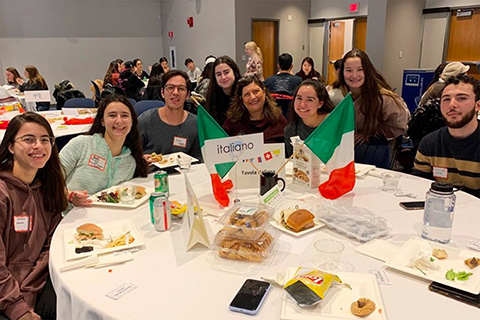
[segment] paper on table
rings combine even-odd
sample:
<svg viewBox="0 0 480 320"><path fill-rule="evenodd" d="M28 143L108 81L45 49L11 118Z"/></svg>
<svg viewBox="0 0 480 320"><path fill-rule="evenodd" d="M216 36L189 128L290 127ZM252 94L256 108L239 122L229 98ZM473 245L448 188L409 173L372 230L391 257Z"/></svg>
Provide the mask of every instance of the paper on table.
<svg viewBox="0 0 480 320"><path fill-rule="evenodd" d="M87 266L89 267L91 266L95 268L100 268L123 263L130 261L134 259L133 254L130 252L125 252L125 253L118 255L104 255L99 258L99 262L97 264Z"/></svg>
<svg viewBox="0 0 480 320"><path fill-rule="evenodd" d="M359 246L355 250L356 252L373 258L384 262L391 259L396 253L400 248L400 247L394 245L389 243L384 240L376 239L369 242Z"/></svg>
<svg viewBox="0 0 480 320"><path fill-rule="evenodd" d="M100 261L97 254L93 254L93 255L87 257L83 259L74 261L75 262L67 262L64 266L59 269L61 273L62 272L79 268L82 268L89 265L96 264Z"/></svg>

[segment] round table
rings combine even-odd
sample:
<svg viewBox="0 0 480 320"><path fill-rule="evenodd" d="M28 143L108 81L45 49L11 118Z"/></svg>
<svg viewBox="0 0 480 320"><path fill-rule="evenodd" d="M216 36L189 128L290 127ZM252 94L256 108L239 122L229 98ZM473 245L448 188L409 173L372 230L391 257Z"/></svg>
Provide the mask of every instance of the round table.
<svg viewBox="0 0 480 320"><path fill-rule="evenodd" d="M50 273L58 299L58 319L144 319L245 319L249 316L229 311L228 305L246 278L259 279L263 276L271 276L278 272L285 272L287 268L311 264L311 259L314 253L313 242L320 238L334 238L346 245L342 259L353 265L357 273L367 273L368 269L381 269L383 265L381 261L356 253L354 249L362 243L337 233L326 227L298 238L279 232L275 254L268 264L250 264L251 268L241 270L228 268L228 264L220 264L212 251L198 246L186 253L180 225L176 224L167 232L156 232L150 221L148 202L135 209L125 210L98 207L73 209L62 221L56 231L52 241L50 253ZM60 272L59 268L65 264L63 232L87 222L100 224L119 219L133 219L143 238L146 246L133 254L134 260L118 265L98 269L86 268ZM457 319L480 319L480 309L462 303L431 292L427 288L428 282L386 269L391 285L379 285L388 319L450 319L453 311ZM387 219L392 234L385 240L400 245L411 237L420 235L423 215L423 210L406 211L397 204L401 201L414 200L381 191L382 180L368 175L365 179L357 179L355 189L337 200L342 204L364 207ZM468 242L471 238L479 241L480 221L480 199L458 191L453 230L453 242L457 244ZM206 212L212 211L217 206L214 202L207 170L204 165L194 165L188 175L193 188ZM256 317L260 319L280 319L283 290L278 287L273 287L263 306ZM423 199L431 181L408 175L402 174L399 187ZM182 175L170 175L171 199L185 201L185 183ZM118 300L109 299L106 294L128 282L138 287ZM308 190L289 185L285 195L297 196L301 193L319 193L316 189ZM153 187L153 177L133 179L132 183ZM215 218L207 216L205 220L213 231L221 229ZM241 195L249 192L240 190Z"/></svg>

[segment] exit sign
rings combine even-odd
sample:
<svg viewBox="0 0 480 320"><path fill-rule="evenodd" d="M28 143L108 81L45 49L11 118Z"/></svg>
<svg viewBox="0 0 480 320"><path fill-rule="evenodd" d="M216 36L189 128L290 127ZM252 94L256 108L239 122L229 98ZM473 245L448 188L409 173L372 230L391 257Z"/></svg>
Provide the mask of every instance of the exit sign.
<svg viewBox="0 0 480 320"><path fill-rule="evenodd" d="M358 13L359 11L359 3L351 3L349 6L349 12L352 13Z"/></svg>

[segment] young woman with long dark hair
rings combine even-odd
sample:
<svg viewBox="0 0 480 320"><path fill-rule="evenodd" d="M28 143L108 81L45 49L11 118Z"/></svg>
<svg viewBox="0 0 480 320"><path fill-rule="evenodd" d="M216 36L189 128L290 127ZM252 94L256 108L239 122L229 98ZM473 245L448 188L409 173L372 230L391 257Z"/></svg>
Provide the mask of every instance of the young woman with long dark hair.
<svg viewBox="0 0 480 320"><path fill-rule="evenodd" d="M56 311L56 297L48 277L49 246L56 227L61 220L61 213L67 206L64 177L51 127L44 117L31 111L14 117L10 122L0 145L0 224L0 319L54 319ZM36 304L37 300L42 302L41 306Z"/></svg>
<svg viewBox="0 0 480 320"><path fill-rule="evenodd" d="M147 177L147 164L143 156L143 151L138 126L138 121L135 111L127 98L122 95L111 94L101 100L94 123L87 134L73 138L60 152L61 161L65 171L68 190L68 200L75 206L89 206L92 201L87 199L89 195L131 179L135 177Z"/></svg>

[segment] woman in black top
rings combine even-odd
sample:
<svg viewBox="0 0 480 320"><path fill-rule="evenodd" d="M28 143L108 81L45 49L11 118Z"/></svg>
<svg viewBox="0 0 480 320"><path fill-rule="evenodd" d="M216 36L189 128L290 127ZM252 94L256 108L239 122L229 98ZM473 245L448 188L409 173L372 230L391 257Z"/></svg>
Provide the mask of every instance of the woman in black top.
<svg viewBox="0 0 480 320"><path fill-rule="evenodd" d="M22 78L17 78L16 80L19 85L19 89L21 92L28 91L44 90L48 90L48 87L44 78L40 74L38 70L34 65L28 65L25 67L24 76L28 79L26 83ZM44 111L50 109L50 102L37 102L36 107L37 111Z"/></svg>

